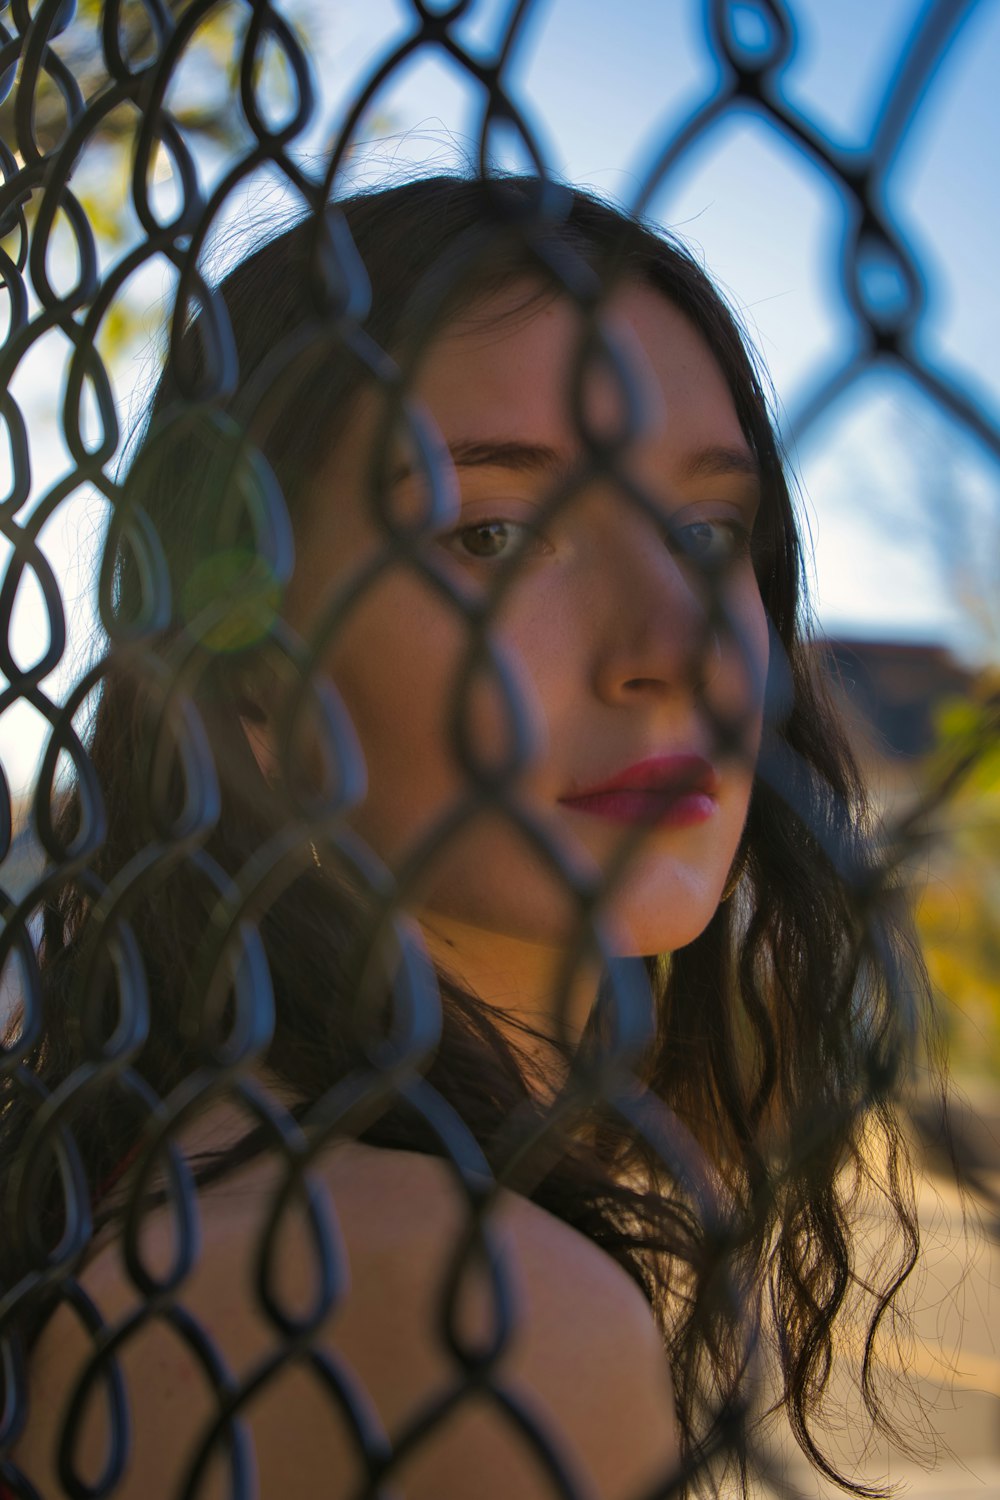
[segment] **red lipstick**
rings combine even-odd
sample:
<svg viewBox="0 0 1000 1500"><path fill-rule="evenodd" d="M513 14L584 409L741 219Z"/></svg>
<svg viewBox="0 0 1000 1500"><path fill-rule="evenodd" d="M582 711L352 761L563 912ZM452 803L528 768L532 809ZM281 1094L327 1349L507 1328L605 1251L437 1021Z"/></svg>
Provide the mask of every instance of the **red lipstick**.
<svg viewBox="0 0 1000 1500"><path fill-rule="evenodd" d="M679 827L690 826L707 820L716 809L719 778L713 766L702 757L690 753L649 758L592 785L583 787L558 800L574 810L619 822L648 824L658 827Z"/></svg>

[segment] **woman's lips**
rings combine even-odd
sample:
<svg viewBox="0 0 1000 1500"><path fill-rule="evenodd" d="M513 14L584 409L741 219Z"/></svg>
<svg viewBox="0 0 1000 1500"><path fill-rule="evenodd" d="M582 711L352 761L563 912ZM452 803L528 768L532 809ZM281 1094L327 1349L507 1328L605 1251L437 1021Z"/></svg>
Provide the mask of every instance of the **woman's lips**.
<svg viewBox="0 0 1000 1500"><path fill-rule="evenodd" d="M711 817L717 806L715 798L704 792L673 793L618 790L599 793L584 797L561 800L563 805L575 811L584 812L619 822L648 824L658 827L682 827L701 823Z"/></svg>
<svg viewBox="0 0 1000 1500"><path fill-rule="evenodd" d="M563 806L617 822L640 823L658 827L683 827L702 823L712 816L717 806L718 776L713 766L701 756L684 754L647 759L609 777L602 782L560 799Z"/></svg>

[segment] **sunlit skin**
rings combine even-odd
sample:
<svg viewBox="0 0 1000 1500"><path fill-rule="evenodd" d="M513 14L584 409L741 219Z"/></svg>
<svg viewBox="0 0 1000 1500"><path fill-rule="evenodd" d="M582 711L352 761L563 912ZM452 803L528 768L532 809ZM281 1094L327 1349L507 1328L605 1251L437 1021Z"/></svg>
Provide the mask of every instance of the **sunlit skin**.
<svg viewBox="0 0 1000 1500"><path fill-rule="evenodd" d="M638 375L645 408L641 432L627 451L626 468L672 522L691 546L728 559L721 587L732 628L706 644L706 584L702 570L654 521L630 507L615 483L594 481L537 538L517 529L539 513L561 475L582 458L566 395L580 336L580 315L565 298L545 298L510 318L527 290L517 285L446 328L428 348L412 390L453 455L453 512L424 544L465 599L489 589L498 557L523 542L521 566L494 624L495 637L509 654L533 719L535 745L516 794L585 871L601 870L631 827L566 805L561 799L649 757L693 752L709 759L718 777L708 815L683 827L651 828L602 912L616 953L641 956L672 950L698 936L718 905L744 827L760 733L768 630L748 543L760 499L759 480L724 377L702 336L678 309L647 285L630 284L617 291L607 315ZM468 627L427 582L402 563L385 574L342 626L327 655L328 670L354 723L367 764L368 790L349 822L394 871L467 789L444 730L452 686L466 650ZM552 1030L556 983L572 940L575 898L500 815L485 810L431 864L412 906L431 954L488 1001ZM365 492L379 405L373 392L362 396L316 485L289 601L291 620L305 633L344 581L385 544ZM473 703L474 746L487 758L503 732L496 695L483 685ZM564 1018L570 1035L578 1035L594 1000L600 970L592 963L576 976ZM621 398L607 374L589 379L584 396L592 422L618 425ZM744 724L741 750L720 755L712 715ZM395 491L400 513L412 515L421 503L418 478L410 476ZM267 725L257 728L258 755L273 754Z"/></svg>

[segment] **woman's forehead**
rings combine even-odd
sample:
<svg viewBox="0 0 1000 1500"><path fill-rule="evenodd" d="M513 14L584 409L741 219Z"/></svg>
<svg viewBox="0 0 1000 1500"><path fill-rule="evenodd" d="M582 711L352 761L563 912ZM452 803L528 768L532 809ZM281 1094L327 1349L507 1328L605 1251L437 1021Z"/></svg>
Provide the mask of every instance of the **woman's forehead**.
<svg viewBox="0 0 1000 1500"><path fill-rule="evenodd" d="M592 343L586 354L587 317L568 297L538 295L538 287L524 281L478 302L448 323L427 345L411 376L407 395L452 451L514 443L564 455L569 463L587 451L579 417L597 435L636 429L628 457L641 461L644 451L671 448L682 464L711 448L742 452L753 462L725 376L705 339L688 317L661 293L645 283L624 283L601 314L601 326L611 350L610 356ZM385 393L370 389L362 397L347 433L338 469L370 472L373 446L384 434ZM412 443L402 422L394 435L389 471L411 462Z"/></svg>

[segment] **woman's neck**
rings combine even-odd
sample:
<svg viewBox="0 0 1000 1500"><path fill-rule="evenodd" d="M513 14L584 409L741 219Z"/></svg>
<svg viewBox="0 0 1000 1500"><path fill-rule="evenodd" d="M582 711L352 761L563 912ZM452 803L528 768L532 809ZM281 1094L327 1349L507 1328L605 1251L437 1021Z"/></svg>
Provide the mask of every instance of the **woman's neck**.
<svg viewBox="0 0 1000 1500"><path fill-rule="evenodd" d="M602 970L597 960L578 960L569 976L567 952L471 925L435 911L421 910L417 915L429 956L436 967L490 1006L507 1016L515 1026L525 1025L547 1037L573 1046L580 1041L597 997Z"/></svg>

